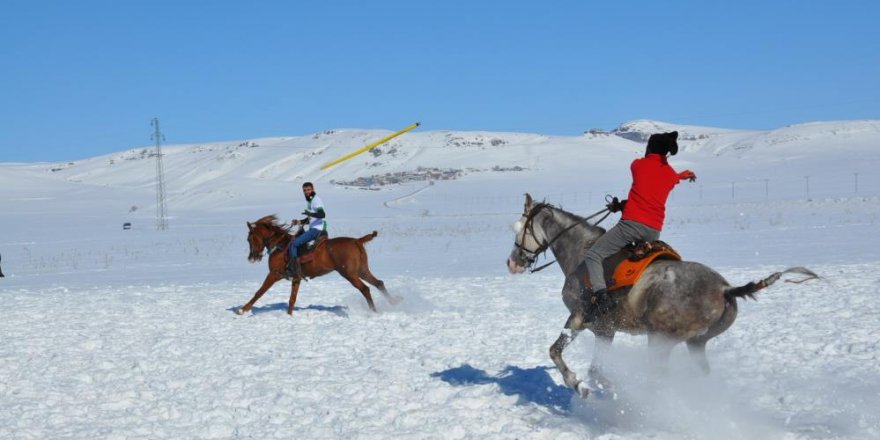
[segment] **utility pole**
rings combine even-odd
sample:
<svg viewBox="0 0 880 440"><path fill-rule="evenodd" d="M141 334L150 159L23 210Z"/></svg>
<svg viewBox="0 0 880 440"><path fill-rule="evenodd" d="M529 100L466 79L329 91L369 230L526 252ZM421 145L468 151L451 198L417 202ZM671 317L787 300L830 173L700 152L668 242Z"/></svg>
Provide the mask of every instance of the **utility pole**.
<svg viewBox="0 0 880 440"><path fill-rule="evenodd" d="M161 132L158 118L153 118L151 121L154 131L152 138L156 143L156 189L157 211L157 230L165 230L168 228L164 179L164 168L162 160L161 143L164 140L164 136Z"/></svg>
<svg viewBox="0 0 880 440"><path fill-rule="evenodd" d="M858 178L859 174L860 173L856 172L854 174L854 183L855 193L858 194Z"/></svg>

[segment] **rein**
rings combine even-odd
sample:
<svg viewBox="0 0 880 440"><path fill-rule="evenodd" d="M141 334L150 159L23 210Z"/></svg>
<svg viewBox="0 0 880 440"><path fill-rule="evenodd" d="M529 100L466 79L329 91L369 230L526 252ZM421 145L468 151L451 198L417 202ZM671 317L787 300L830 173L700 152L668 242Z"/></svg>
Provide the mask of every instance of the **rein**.
<svg viewBox="0 0 880 440"><path fill-rule="evenodd" d="M606 219L611 213L610 209L605 208L579 221L575 222L568 226L558 233L551 239L539 245L537 249L531 251L515 241L515 246L525 252L533 255L527 258L527 262L531 265L536 261L539 255L545 253L550 246L564 234L576 226L584 223L591 226L596 226ZM541 203L532 208L527 217L526 223L523 227L524 229L523 238L525 238L525 231L529 231L534 238L535 236L533 225L534 218L540 210L550 205L546 203ZM555 260L538 267L530 270L530 273L539 272L557 261ZM594 223L590 224L589 220L604 213L604 215Z"/></svg>
<svg viewBox="0 0 880 440"><path fill-rule="evenodd" d="M284 241L285 236L289 237L289 228L282 228L283 230L274 232L273 235L268 238L264 241L264 247L266 251L269 256L275 252L287 247L279 245ZM270 246L270 243L280 236L281 240L275 244Z"/></svg>

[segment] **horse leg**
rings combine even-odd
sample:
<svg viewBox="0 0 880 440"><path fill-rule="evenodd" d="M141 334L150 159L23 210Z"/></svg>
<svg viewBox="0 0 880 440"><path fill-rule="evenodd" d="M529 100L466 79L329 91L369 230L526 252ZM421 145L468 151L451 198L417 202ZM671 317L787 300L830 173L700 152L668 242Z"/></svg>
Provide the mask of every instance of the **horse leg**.
<svg viewBox="0 0 880 440"><path fill-rule="evenodd" d="M709 375L710 371L710 367L706 355L705 350L706 340L693 338L686 341L686 344L692 359L698 366L704 375Z"/></svg>
<svg viewBox="0 0 880 440"><path fill-rule="evenodd" d="M731 299L726 302L724 312L720 318L703 334L685 341L692 359L694 360L704 375L710 374L710 368L705 351L705 344L712 338L719 335L725 331L732 325L736 318L738 310L735 298Z"/></svg>
<svg viewBox="0 0 880 440"><path fill-rule="evenodd" d="M610 389L611 383L602 373L603 367L603 360L606 354L610 349L614 336L614 332L608 333L593 331L596 337L595 341L593 357L588 371L588 375L591 380L596 383L600 389Z"/></svg>
<svg viewBox="0 0 880 440"><path fill-rule="evenodd" d="M552 344L549 350L550 357L562 375L565 384L575 390L582 398L586 398L589 393L588 387L579 380L574 372L569 369L562 357L562 353L569 344L577 338L581 331L564 328L557 340Z"/></svg>
<svg viewBox="0 0 880 440"><path fill-rule="evenodd" d="M668 376L668 360L676 341L664 335L653 333L648 333L648 343L651 363L657 376Z"/></svg>
<svg viewBox="0 0 880 440"><path fill-rule="evenodd" d="M240 315L245 313L251 310L257 300L259 300L263 294L277 282L281 278L273 272L270 272L266 277L263 283L251 300L242 307L236 313Z"/></svg>
<svg viewBox="0 0 880 440"><path fill-rule="evenodd" d="M356 288L360 291L365 298L371 311L376 312L376 309L369 289L358 277L344 273L340 272L341 275L347 280Z"/></svg>
<svg viewBox="0 0 880 440"><path fill-rule="evenodd" d="M301 279L297 279L297 280L293 282L291 287L291 291L287 313L292 316L292 315L297 297L299 288L300 287Z"/></svg>
<svg viewBox="0 0 880 440"><path fill-rule="evenodd" d="M370 271L368 267L363 267L359 273L359 277L367 282L377 288L389 303L394 304L398 304L403 298L393 296L389 294L387 290L383 281L375 277Z"/></svg>

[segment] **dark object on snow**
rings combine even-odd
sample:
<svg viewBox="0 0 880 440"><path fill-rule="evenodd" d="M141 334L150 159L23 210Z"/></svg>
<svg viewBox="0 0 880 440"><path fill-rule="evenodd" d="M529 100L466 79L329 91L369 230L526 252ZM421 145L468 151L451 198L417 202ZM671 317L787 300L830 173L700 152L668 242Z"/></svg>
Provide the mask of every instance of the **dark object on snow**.
<svg viewBox="0 0 880 440"><path fill-rule="evenodd" d="M2 272L2 269L0 269L0 277L5 277ZM0 260L2 260L2 257L0 257Z"/></svg>
<svg viewBox="0 0 880 440"><path fill-rule="evenodd" d="M127 230L131 229L132 225L130 222L125 222L123 225L123 229L126 230Z"/></svg>

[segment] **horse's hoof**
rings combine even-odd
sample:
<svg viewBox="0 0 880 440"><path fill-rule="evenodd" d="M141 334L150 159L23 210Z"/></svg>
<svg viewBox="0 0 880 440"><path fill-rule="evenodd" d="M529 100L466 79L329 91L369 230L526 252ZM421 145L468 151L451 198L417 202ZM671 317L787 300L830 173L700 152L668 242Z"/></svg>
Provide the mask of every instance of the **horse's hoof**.
<svg viewBox="0 0 880 440"><path fill-rule="evenodd" d="M587 385L583 382L579 382L575 388L575 390L582 399L586 399L589 395L590 394L590 390Z"/></svg>
<svg viewBox="0 0 880 440"><path fill-rule="evenodd" d="M238 315L243 315L245 312L243 308L238 308L240 309L236 309L235 313Z"/></svg>

